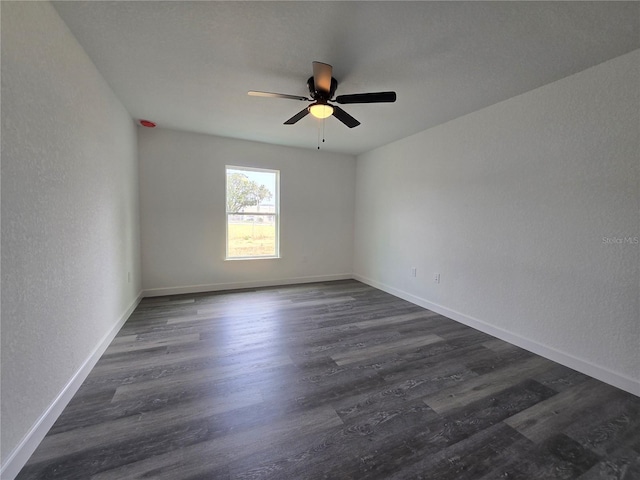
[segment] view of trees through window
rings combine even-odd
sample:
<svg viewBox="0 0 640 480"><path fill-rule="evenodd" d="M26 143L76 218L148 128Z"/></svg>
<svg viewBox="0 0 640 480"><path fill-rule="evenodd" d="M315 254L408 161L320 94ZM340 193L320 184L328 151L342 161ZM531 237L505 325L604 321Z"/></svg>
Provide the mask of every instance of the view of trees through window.
<svg viewBox="0 0 640 480"><path fill-rule="evenodd" d="M279 257L278 227L279 171L244 167L238 167L226 166L226 173L227 250L226 254L227 258L254 258Z"/></svg>

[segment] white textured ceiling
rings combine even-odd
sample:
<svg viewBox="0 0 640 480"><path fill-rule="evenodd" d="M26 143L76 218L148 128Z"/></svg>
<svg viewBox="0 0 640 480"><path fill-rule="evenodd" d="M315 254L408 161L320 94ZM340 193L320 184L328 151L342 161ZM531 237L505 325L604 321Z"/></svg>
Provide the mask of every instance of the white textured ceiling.
<svg viewBox="0 0 640 480"><path fill-rule="evenodd" d="M312 73L312 60L329 63L339 84L337 94L396 90L399 100L392 104L344 105L344 109L363 124L350 130L333 117L326 120L324 150L358 154L549 83L640 47L640 2L236 2L77 1L53 3L59 13L133 117L152 120L162 127L307 148L316 148L320 121L308 116L292 127L282 123L307 105L296 100L248 97L248 89L307 96L306 80Z"/></svg>

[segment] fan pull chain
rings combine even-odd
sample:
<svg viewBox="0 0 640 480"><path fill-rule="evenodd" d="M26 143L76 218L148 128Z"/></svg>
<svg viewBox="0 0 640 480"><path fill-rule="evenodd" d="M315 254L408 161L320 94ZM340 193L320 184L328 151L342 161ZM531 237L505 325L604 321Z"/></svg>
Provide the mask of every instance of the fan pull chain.
<svg viewBox="0 0 640 480"><path fill-rule="evenodd" d="M323 117L322 122L322 143L326 142L325 141L325 120ZM320 150L320 124L318 124L318 134L317 145L318 143L317 149Z"/></svg>
<svg viewBox="0 0 640 480"><path fill-rule="evenodd" d="M325 122L326 118L323 118L322 121L322 141L324 144L325 140Z"/></svg>

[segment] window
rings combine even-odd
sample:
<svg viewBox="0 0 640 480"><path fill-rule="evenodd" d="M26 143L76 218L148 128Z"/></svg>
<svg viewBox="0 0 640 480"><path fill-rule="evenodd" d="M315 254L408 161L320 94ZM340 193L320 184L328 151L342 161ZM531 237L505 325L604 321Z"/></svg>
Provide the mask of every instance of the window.
<svg viewBox="0 0 640 480"><path fill-rule="evenodd" d="M246 167L226 166L226 259L279 258L279 171Z"/></svg>

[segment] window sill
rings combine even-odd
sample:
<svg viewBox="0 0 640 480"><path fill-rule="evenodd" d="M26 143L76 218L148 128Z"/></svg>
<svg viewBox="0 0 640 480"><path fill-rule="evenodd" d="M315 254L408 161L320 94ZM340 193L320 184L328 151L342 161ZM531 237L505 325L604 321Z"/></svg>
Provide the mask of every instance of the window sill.
<svg viewBox="0 0 640 480"><path fill-rule="evenodd" d="M282 257L278 256L257 256L253 257L230 257L223 259L226 261L233 261L252 260L270 260L279 259Z"/></svg>

